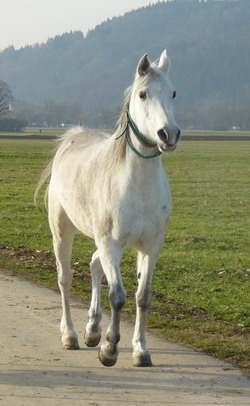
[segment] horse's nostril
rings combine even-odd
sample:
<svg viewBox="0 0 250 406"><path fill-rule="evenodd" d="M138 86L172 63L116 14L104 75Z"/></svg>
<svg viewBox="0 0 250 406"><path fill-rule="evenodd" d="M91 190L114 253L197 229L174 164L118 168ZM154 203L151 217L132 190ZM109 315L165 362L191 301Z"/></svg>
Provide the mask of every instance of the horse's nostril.
<svg viewBox="0 0 250 406"><path fill-rule="evenodd" d="M160 131L159 129L157 133L161 141L164 141L162 142L167 143L168 139L168 134L166 130L162 129Z"/></svg>

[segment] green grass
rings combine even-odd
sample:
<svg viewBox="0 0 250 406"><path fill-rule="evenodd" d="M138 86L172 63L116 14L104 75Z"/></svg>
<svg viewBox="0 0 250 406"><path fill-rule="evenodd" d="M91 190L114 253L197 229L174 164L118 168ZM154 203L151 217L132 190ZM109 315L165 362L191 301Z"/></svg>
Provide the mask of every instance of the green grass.
<svg viewBox="0 0 250 406"><path fill-rule="evenodd" d="M1 137L2 136L18 136L29 135L33 135L38 136L36 135L43 136L58 136L65 132L66 130L62 128L33 127L25 127L27 128L23 128L23 130L19 132L8 132L6 131L0 132Z"/></svg>
<svg viewBox="0 0 250 406"><path fill-rule="evenodd" d="M57 128L37 127L28 127L24 129L25 134L30 135L39 135L44 136L42 135L49 136L58 136L65 132L66 130L62 128Z"/></svg>
<svg viewBox="0 0 250 406"><path fill-rule="evenodd" d="M173 209L170 223L166 233L166 242L157 264L154 274L152 303L147 326L176 341L225 359L250 370L250 255L249 251L250 235L249 203L250 199L250 142L203 141L197 142L182 142L176 153L164 155L163 161L171 184L173 199ZM41 198L38 211L33 204L33 197L35 186L41 171L50 158L54 145L54 141L0 140L0 182L1 192L0 267L6 271L23 275L51 287L56 288L56 274L49 228L47 222L47 215ZM74 270L72 294L83 301L90 301L90 279L88 266L94 247L93 242L82 236L77 236L73 250L72 263ZM123 313L129 317L133 317L135 308L134 293L136 289L135 264L135 253L127 249L122 261L123 279L127 294L127 302ZM103 307L108 309L107 287L104 286L103 299Z"/></svg>
<svg viewBox="0 0 250 406"><path fill-rule="evenodd" d="M184 135L195 136L193 135L215 136L250 136L250 131L240 131L236 130L224 131L203 130L189 129L191 130L183 130L182 133Z"/></svg>

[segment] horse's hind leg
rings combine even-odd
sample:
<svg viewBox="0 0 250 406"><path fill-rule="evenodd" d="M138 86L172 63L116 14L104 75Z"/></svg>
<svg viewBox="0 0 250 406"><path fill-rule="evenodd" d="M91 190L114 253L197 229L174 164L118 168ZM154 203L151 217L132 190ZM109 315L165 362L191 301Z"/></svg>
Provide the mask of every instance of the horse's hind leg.
<svg viewBox="0 0 250 406"><path fill-rule="evenodd" d="M56 260L58 276L58 284L61 292L62 306L61 332L62 336L62 342L65 349L79 349L78 338L71 318L70 307L70 291L72 280L72 273L70 263L73 241L75 232L75 228L69 219L63 208L61 206L59 202L49 194L49 218L50 226L53 237L53 243Z"/></svg>
<svg viewBox="0 0 250 406"><path fill-rule="evenodd" d="M100 302L101 284L102 278L104 274L100 260L98 250L93 255L90 265L92 284L92 294L91 303L88 314L89 316L88 324L87 324L85 332L85 344L89 347L93 347L97 346L101 338L101 326L100 324L102 316Z"/></svg>

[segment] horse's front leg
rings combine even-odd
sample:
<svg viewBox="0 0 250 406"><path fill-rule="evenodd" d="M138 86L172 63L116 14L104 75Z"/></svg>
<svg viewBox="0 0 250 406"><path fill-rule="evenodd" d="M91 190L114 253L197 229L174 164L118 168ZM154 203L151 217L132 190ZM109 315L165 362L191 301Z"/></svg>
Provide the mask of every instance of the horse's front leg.
<svg viewBox="0 0 250 406"><path fill-rule="evenodd" d="M89 316L88 324L87 324L85 332L85 344L89 347L93 347L97 346L101 338L101 326L100 321L101 323L102 313L100 303L101 284L102 278L104 274L101 263L99 257L99 253L97 250L93 255L90 265L92 284L92 294L91 303L88 314Z"/></svg>
<svg viewBox="0 0 250 406"><path fill-rule="evenodd" d="M151 300L151 286L153 271L154 266L156 261L156 257L152 257L147 255L143 255L142 253L138 253L137 275L138 279L138 288L136 294L136 320L133 338L132 342L133 346L133 365L137 367L145 367L152 366L151 356L147 346L145 334L146 324L147 315Z"/></svg>
<svg viewBox="0 0 250 406"><path fill-rule="evenodd" d="M113 246L99 248L100 258L103 269L108 281L109 289L109 298L111 310L111 321L107 330L106 341L101 346L99 352L99 358L102 364L108 367L113 366L117 362L118 354L118 343L120 340L120 317L122 308L125 303L126 295L123 286L119 267L121 255L121 250Z"/></svg>

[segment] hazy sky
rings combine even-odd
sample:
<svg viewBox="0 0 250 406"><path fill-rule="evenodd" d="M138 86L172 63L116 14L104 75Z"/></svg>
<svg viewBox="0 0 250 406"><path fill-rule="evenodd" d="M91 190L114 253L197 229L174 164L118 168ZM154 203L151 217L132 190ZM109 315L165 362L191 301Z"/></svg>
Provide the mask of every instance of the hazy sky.
<svg viewBox="0 0 250 406"><path fill-rule="evenodd" d="M93 28L108 18L121 15L130 10L158 2L150 0L0 0L0 51L13 44L17 48L23 46L37 43L46 42L48 38L66 32L77 30L81 30L85 35L88 30Z"/></svg>

